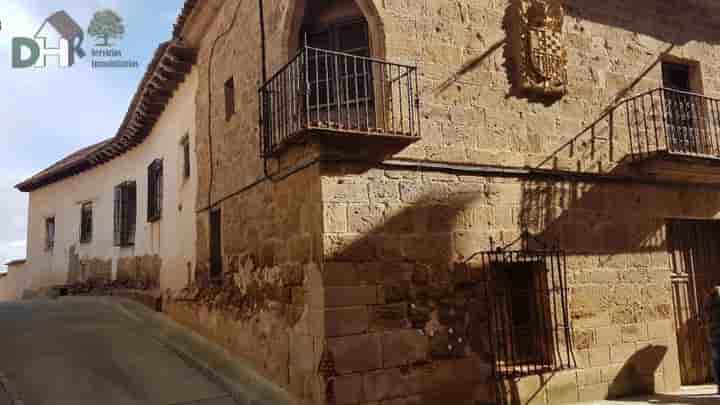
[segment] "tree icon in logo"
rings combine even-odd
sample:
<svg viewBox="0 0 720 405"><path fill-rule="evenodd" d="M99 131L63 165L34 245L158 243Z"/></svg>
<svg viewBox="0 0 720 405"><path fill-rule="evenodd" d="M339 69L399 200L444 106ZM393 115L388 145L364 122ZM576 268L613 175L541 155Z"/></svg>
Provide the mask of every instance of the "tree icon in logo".
<svg viewBox="0 0 720 405"><path fill-rule="evenodd" d="M118 14L111 10L102 10L95 13L88 29L88 34L93 37L104 40L104 42L95 46L108 47L113 45L109 43L110 38L119 39L123 37L125 30L122 19Z"/></svg>

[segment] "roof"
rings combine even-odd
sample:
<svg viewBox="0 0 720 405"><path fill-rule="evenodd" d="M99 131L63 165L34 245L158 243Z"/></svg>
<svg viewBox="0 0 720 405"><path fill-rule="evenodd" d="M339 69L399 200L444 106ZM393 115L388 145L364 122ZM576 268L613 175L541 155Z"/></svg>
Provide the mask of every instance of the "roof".
<svg viewBox="0 0 720 405"><path fill-rule="evenodd" d="M196 50L187 47L179 40L173 40L160 44L143 78L140 83L122 123L115 136L71 154L26 180L16 185L20 191L29 192L83 172L109 161L127 152L144 141L166 107L174 92L190 71L196 59Z"/></svg>
<svg viewBox="0 0 720 405"><path fill-rule="evenodd" d="M46 19L46 22L53 26L58 33L64 38L68 40L72 39L80 33L83 33L83 29L64 11L58 11ZM42 30L41 26L40 30Z"/></svg>
<svg viewBox="0 0 720 405"><path fill-rule="evenodd" d="M174 23L173 36L174 39L180 39L182 31L186 24L189 17L195 9L198 4L205 0L186 0L182 8L180 13L177 18L175 25Z"/></svg>
<svg viewBox="0 0 720 405"><path fill-rule="evenodd" d="M9 266L25 264L26 263L26 259L17 259L19 260L14 260L6 263L5 266Z"/></svg>

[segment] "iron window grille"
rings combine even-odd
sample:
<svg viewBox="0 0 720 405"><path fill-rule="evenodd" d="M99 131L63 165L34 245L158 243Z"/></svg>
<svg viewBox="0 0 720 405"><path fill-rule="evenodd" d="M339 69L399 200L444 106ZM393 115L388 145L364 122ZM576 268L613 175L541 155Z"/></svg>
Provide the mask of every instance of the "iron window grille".
<svg viewBox="0 0 720 405"><path fill-rule="evenodd" d="M80 243L88 243L92 241L93 227L93 208L92 203L86 203L81 206L81 215L80 238Z"/></svg>
<svg viewBox="0 0 720 405"><path fill-rule="evenodd" d="M51 217L46 219L45 224L46 232L45 247L46 251L51 251L54 249L55 235L55 217Z"/></svg>
<svg viewBox="0 0 720 405"><path fill-rule="evenodd" d="M222 216L220 208L210 211L210 279L217 279L222 276L223 269L222 250Z"/></svg>
<svg viewBox="0 0 720 405"><path fill-rule="evenodd" d="M489 351L492 358L494 375L499 379L515 378L575 368L576 362L573 349L572 328L569 316L568 291L564 253L558 249L529 249L526 242L520 250L509 249L514 243L503 248L474 254L469 260L479 264L485 279L488 316L489 322L488 333Z"/></svg>
<svg viewBox="0 0 720 405"><path fill-rule="evenodd" d="M163 159L155 159L148 167L148 195L147 216L148 222L154 222L159 220L162 216L163 186Z"/></svg>
<svg viewBox="0 0 720 405"><path fill-rule="evenodd" d="M125 182L115 187L114 196L114 244L117 246L134 246L136 223L137 204L136 199L136 184L133 180L132 182Z"/></svg>

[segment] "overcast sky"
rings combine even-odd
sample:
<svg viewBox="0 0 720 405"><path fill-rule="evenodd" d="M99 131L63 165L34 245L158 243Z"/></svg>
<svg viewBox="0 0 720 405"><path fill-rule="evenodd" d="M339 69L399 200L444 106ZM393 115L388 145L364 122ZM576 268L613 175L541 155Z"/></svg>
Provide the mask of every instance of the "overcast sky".
<svg viewBox="0 0 720 405"><path fill-rule="evenodd" d="M116 133L138 84L158 44L171 38L172 26L182 5L183 0L2 0L0 7L0 123L0 136L3 146L0 150L0 224L0 263L25 256L25 248L27 213L27 196L12 187L19 182L76 150L112 136ZM83 47L88 55L71 68L15 69L11 68L11 43L13 37L33 37L45 19L57 11L65 10L86 32L93 14L100 9L111 9L123 17L126 33L122 40L114 41L115 47L123 52L123 59L136 60L141 64L138 69L92 69L90 65L90 50L97 41L86 36Z"/></svg>

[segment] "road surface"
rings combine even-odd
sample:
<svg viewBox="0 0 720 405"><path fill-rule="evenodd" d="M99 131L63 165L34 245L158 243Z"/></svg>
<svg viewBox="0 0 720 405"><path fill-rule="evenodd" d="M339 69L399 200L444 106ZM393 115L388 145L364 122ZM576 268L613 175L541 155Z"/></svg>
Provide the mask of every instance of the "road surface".
<svg viewBox="0 0 720 405"><path fill-rule="evenodd" d="M152 337L139 321L132 318L110 305L91 298L64 298L56 301L42 300L13 303L0 303L0 384L5 379L10 382L7 391L16 392L24 405L140 405L231 405L235 404L227 393L169 349ZM0 386L0 405L8 403L8 396Z"/></svg>

